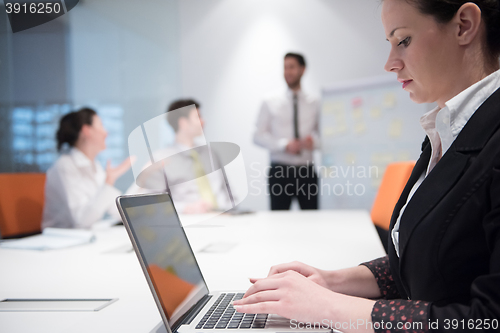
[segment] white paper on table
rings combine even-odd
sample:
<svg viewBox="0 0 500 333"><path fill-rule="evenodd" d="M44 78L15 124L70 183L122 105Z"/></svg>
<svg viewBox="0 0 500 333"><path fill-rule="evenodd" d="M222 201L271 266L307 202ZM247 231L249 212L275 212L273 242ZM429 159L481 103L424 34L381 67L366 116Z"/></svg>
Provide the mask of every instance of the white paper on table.
<svg viewBox="0 0 500 333"><path fill-rule="evenodd" d="M90 231L86 230L76 229L49 228L45 228L42 233L43 234L23 238L18 240L5 241L0 244L0 248L35 250L45 250L60 249L92 242L95 238L94 234Z"/></svg>

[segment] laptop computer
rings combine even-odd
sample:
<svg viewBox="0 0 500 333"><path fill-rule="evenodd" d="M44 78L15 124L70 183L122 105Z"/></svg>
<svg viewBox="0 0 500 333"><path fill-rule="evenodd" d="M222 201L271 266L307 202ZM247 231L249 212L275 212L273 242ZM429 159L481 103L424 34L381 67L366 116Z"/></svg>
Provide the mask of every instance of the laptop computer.
<svg viewBox="0 0 500 333"><path fill-rule="evenodd" d="M157 193L128 196L121 196L116 199L118 208L160 313L163 321L155 328L154 332L182 333L189 332L222 332L226 330L253 332L275 332L298 331L293 329L290 320L280 316L264 314L245 314L236 312L231 305L231 301L243 297L244 292L213 292L209 291L171 199L167 193ZM302 330L300 331L331 332L330 328L322 329Z"/></svg>

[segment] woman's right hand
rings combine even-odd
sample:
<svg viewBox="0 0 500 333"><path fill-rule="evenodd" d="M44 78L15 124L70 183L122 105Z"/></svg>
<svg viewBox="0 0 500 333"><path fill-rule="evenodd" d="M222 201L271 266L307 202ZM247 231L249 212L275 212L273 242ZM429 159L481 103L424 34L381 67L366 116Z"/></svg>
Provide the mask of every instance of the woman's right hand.
<svg viewBox="0 0 500 333"><path fill-rule="evenodd" d="M297 261L293 262L272 266L269 272L268 277L288 271L294 271L306 277L317 284L328 289L331 289L327 281L327 271L321 270L308 265ZM251 278L249 282L254 283L260 279Z"/></svg>

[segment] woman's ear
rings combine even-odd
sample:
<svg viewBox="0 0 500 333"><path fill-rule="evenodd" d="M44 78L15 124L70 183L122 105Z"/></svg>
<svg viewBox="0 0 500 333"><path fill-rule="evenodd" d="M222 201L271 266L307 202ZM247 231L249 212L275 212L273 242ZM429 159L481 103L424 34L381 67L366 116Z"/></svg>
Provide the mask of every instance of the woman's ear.
<svg viewBox="0 0 500 333"><path fill-rule="evenodd" d="M477 37L481 29L481 11L479 7L473 3L469 2L462 5L455 15L454 20L457 25L457 30L456 37L459 45L468 45L472 43Z"/></svg>

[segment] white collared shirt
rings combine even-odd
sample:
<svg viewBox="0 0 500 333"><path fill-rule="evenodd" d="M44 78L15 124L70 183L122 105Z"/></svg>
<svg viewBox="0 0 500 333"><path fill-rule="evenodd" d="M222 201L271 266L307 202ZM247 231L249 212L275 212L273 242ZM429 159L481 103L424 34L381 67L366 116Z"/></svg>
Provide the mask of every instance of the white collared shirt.
<svg viewBox="0 0 500 333"><path fill-rule="evenodd" d="M50 227L69 228L88 228L104 217L105 213L118 217L115 200L121 193L117 188L105 183L106 173L102 166L97 161L92 161L77 148L72 148L68 153L62 154L46 174L45 199L42 224L42 228Z"/></svg>
<svg viewBox="0 0 500 333"><path fill-rule="evenodd" d="M177 211L182 212L190 205L198 203L203 200L196 178L194 166L195 161L189 152L192 148L178 143L169 147L153 152L153 157L155 161L160 161L165 158L175 155L176 161L175 167L166 167L164 170L161 163L156 163L156 167L149 169L150 170L143 178L143 185L147 188L142 188L137 185L135 181L126 191L127 194L134 194L153 193L161 191L165 191L166 188L164 172L168 181L171 196ZM212 151L214 167L212 171L212 163L208 151L203 149L199 151L199 158L216 201L218 210L225 211L233 207L228 193L226 184L219 166L220 162L218 156Z"/></svg>
<svg viewBox="0 0 500 333"><path fill-rule="evenodd" d="M437 107L422 116L420 122L430 141L432 152L427 170L422 174L409 193L407 201L400 211L398 218L391 232L391 237L395 247L397 255L399 256L399 233L401 218L409 202L424 180L447 151L458 136L463 128L475 112L496 90L500 88L500 69L480 81L469 87L445 103L445 107L441 109Z"/></svg>
<svg viewBox="0 0 500 333"><path fill-rule="evenodd" d="M290 165L306 165L313 162L313 150L303 150L297 155L286 152L286 147L289 141L294 140L293 90L287 89L286 93L265 100L262 105L257 121L253 139L254 143L269 150L271 162ZM320 105L319 100L311 96L301 90L297 92L298 96L298 122L299 138L305 138L310 135L313 137L315 149L319 147L319 125Z"/></svg>

